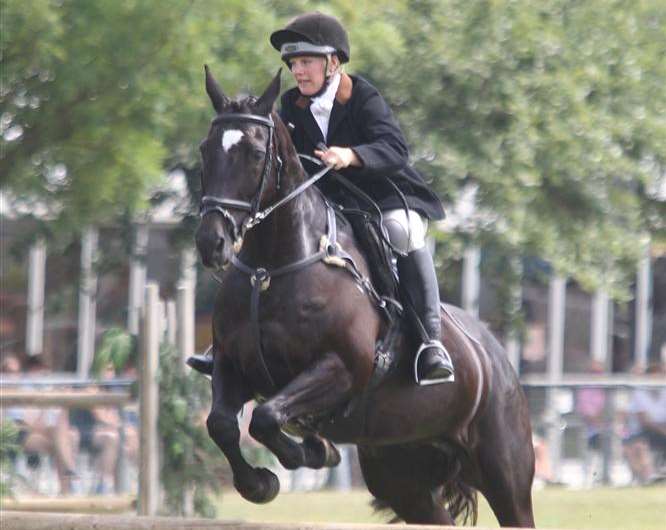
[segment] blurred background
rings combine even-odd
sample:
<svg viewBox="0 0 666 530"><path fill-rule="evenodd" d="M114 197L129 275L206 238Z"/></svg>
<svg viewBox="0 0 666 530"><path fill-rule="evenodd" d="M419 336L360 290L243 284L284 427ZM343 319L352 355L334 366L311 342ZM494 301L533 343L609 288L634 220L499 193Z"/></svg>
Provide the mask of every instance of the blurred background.
<svg viewBox="0 0 666 530"><path fill-rule="evenodd" d="M608 488L622 489L622 499L643 498L636 512L659 519L665 506L666 422L666 74L666 7L662 1L395 0L387 4L368 0L313 2L298 0L2 0L0 23L0 230L1 234L0 347L2 414L2 508L134 511L142 477L141 424L138 403L145 345L139 338L146 319L146 285L156 286L159 299L154 307L159 337L158 421L160 513L271 518L249 503L236 512L224 458L208 440L203 423L209 398L208 382L182 366L182 358L208 347L215 283L198 263L193 244L200 195L198 146L214 114L203 88L203 65L208 63L227 95L261 93L281 64L267 37L294 15L316 9L338 16L349 30L352 48L348 72L366 77L384 93L410 142L412 162L442 196L449 217L430 230L443 299L481 317L503 343L529 397L537 458L537 524L562 525L565 502L618 505ZM283 491L323 490L344 491L363 487L353 448L344 448L345 460L335 472L280 472ZM270 454L246 439L244 449L254 463L278 469ZM584 513L568 526L600 527L615 522ZM283 89L292 86L290 75L283 70ZM645 436L655 423L660 434Z"/></svg>

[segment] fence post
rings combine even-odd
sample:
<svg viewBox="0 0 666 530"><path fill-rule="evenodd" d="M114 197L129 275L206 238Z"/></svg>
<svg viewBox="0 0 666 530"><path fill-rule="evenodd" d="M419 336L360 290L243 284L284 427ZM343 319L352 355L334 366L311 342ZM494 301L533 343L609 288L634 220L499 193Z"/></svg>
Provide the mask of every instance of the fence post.
<svg viewBox="0 0 666 530"><path fill-rule="evenodd" d="M181 276L177 288L177 314L178 318L177 333L177 338L178 348L182 357L183 363L190 356L194 354L195 344L195 300L196 278L196 253L190 249L184 249L181 255Z"/></svg>
<svg viewBox="0 0 666 530"><path fill-rule="evenodd" d="M649 356L650 340L652 332L652 282L651 257L649 241L647 241L644 250L644 254L639 263L636 279L635 310L635 330L634 361L636 365L646 368L649 361Z"/></svg>
<svg viewBox="0 0 666 530"><path fill-rule="evenodd" d="M96 304L97 274L94 267L97 256L98 242L98 231L95 227L89 226L83 232L81 243L81 268L79 294L78 343L77 371L80 378L86 378L89 374L94 355L96 316Z"/></svg>
<svg viewBox="0 0 666 530"><path fill-rule="evenodd" d="M566 302L566 278L557 275L551 277L549 287L548 316L548 344L547 373L551 383L558 383L562 381L563 365L564 333ZM548 435L547 437L550 451L552 466L555 474L559 475L562 450L562 440L561 419L559 410L558 399L560 392L559 388L554 387L547 390L546 399L546 411L549 421Z"/></svg>
<svg viewBox="0 0 666 530"><path fill-rule="evenodd" d="M610 301L608 293L605 289L597 289L593 295L591 324L590 341L591 358L597 361L603 365L604 371L608 371L610 367L609 350L609 331L611 323L610 318Z"/></svg>
<svg viewBox="0 0 666 530"><path fill-rule="evenodd" d="M166 341L172 346L177 346L177 335L178 331L177 318L177 308L175 300L168 300L166 303L166 319L167 323L166 328Z"/></svg>
<svg viewBox="0 0 666 530"><path fill-rule="evenodd" d="M522 309L523 290L522 286L523 270L522 256L510 256L509 263L515 283L511 288L510 292L509 309L511 321L511 326L507 333L506 346L507 355L517 374L520 374L521 349L520 334L516 326L516 320Z"/></svg>
<svg viewBox="0 0 666 530"><path fill-rule="evenodd" d="M44 321L45 268L46 260L46 246L43 239L39 239L30 247L29 258L28 305L28 310L26 324L26 353L31 356L37 355L41 354L43 349Z"/></svg>
<svg viewBox="0 0 666 530"><path fill-rule="evenodd" d="M462 278L462 304L464 309L475 317L479 315L480 274L481 249L478 246L474 245L468 247L464 250Z"/></svg>
<svg viewBox="0 0 666 530"><path fill-rule="evenodd" d="M141 370L140 375L140 418L141 422L140 441L139 498L139 515L155 515L157 511L159 491L159 472L158 463L159 449L157 431L158 397L158 385L156 377L158 367L161 318L160 311L159 288L156 283L149 283L146 287L146 298Z"/></svg>

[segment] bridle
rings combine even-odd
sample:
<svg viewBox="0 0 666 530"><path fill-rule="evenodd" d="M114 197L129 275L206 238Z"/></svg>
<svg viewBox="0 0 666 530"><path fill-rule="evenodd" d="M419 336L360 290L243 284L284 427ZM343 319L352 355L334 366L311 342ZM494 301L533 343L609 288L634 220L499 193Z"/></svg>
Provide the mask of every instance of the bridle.
<svg viewBox="0 0 666 530"><path fill-rule="evenodd" d="M212 123L239 122L253 123L266 126L269 133L265 160L260 183L257 191L251 202L209 195L204 195L201 200L200 207L200 214L201 218L212 212L219 212L231 227L234 239L233 247L235 255L240 252L246 232L256 226L278 208L282 206L300 194L319 180L331 170L333 166L325 166L319 171L303 182L288 194L278 201L262 210L260 208L261 199L275 159L277 166L276 186L279 190L283 163L274 146L274 133L275 125L272 118L254 114L244 113L231 113L217 116ZM248 216L244 219L239 227L229 209L240 210L249 212Z"/></svg>
<svg viewBox="0 0 666 530"><path fill-rule="evenodd" d="M233 266L249 277L251 286L250 319L259 360L266 378L275 389L277 387L265 361L259 319L260 294L269 288L271 279L289 274L294 273L321 261L328 265L340 267L348 271L361 290L366 292L392 323L392 315L387 307L387 302L392 302L399 307L399 303L387 297L383 297L378 294L367 277L363 275L351 256L340 245L337 240L336 215L332 206L326 200L327 231L320 239L320 247L318 252L276 269L268 270L262 267L254 268L242 262L238 257L247 231L256 226L278 208L284 205L310 187L330 171L333 166L325 166L281 199L264 209L260 209L260 202L275 161L277 161L277 184L278 190L283 165L274 145L274 135L275 125L272 118L248 113L230 113L216 117L212 123L241 122L259 124L267 127L269 132L266 155L260 184L251 202L231 198L206 195L201 198L200 213L201 218L212 212L220 213L233 230L234 244L234 253L229 261ZM381 375L388 369L388 363L383 360L383 346L378 349L379 362L376 358L377 373ZM229 210L239 210L248 212L247 216L242 222L240 228ZM396 327L392 325L386 339L392 341ZM306 156L299 155L320 164L321 162ZM213 272L214 278L221 283L221 279Z"/></svg>
<svg viewBox="0 0 666 530"><path fill-rule="evenodd" d="M274 122L270 116L266 117L260 115L245 113L231 113L218 116L213 120L212 124L227 123L252 123L265 126L268 130L267 149L260 184L253 198L250 202L236 199L206 195L202 197L200 205L200 214L202 218L208 214L214 212L220 213L231 228L234 240L233 246L235 254L240 252L246 232L258 224L272 211L270 207L264 210L260 210L261 199L273 166L274 158L277 162L277 187L279 188L282 169L282 161L278 154L274 154ZM239 210L248 212L240 227L229 210Z"/></svg>

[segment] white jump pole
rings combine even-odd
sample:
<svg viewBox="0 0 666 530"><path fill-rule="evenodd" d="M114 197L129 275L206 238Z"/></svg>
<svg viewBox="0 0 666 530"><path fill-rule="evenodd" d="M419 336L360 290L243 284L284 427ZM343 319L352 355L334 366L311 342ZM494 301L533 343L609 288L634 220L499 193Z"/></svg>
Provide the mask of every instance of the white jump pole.
<svg viewBox="0 0 666 530"><path fill-rule="evenodd" d="M43 240L39 239L31 246L29 254L28 299L28 306L26 328L26 353L30 356L40 355L43 350L45 282L46 246Z"/></svg>

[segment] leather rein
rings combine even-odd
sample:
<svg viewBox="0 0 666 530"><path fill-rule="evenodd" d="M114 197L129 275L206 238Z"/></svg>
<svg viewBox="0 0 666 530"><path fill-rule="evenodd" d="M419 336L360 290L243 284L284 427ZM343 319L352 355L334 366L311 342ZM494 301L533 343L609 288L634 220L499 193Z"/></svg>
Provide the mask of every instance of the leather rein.
<svg viewBox="0 0 666 530"><path fill-rule="evenodd" d="M213 124L230 122L235 123L241 122L258 124L267 127L269 132L265 161L260 184L251 202L206 194L202 197L200 205L200 215L202 219L207 215L214 212L219 213L231 228L234 239L233 248L234 252L230 261L231 265L248 276L252 288L250 310L250 317L260 364L267 380L273 389L278 389L266 363L261 338L261 329L259 320L260 294L269 288L271 279L301 270L320 261L326 264L344 268L391 321L393 315L388 311L386 300L379 295L368 278L363 275L350 254L343 250L337 240L336 214L329 202L325 200L327 216L327 233L321 236L318 252L302 259L272 270L261 267L253 268L242 262L237 256L240 252L245 234L265 219L273 212L295 198L313 185L330 171L333 166L326 166L298 186L288 194L268 207L260 209L261 198L274 165L274 157L277 162L276 186L279 190L283 162L275 151L274 133L275 125L271 117L242 113L231 113L218 116L213 120ZM229 210L239 210L249 212L239 227ZM218 283L222 283L221 278L214 272L213 276ZM295 377L287 359L283 359Z"/></svg>

